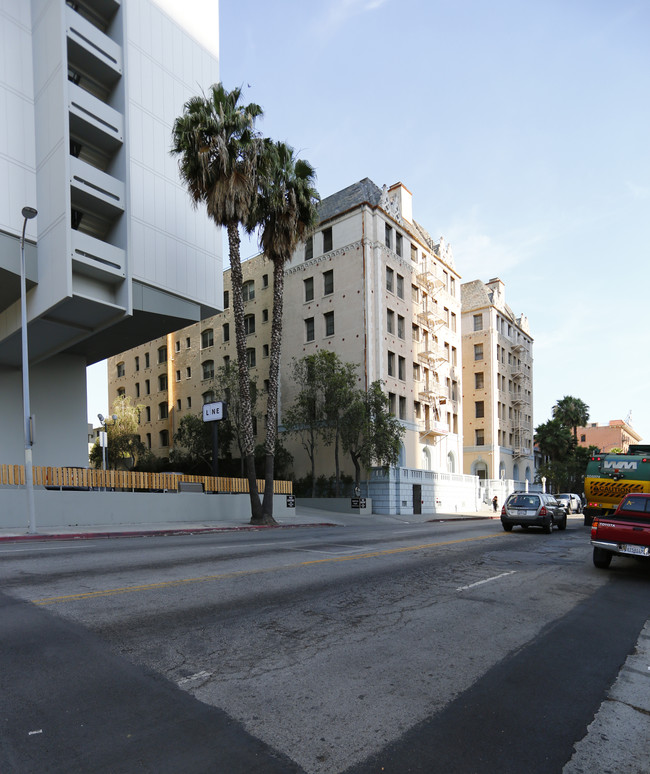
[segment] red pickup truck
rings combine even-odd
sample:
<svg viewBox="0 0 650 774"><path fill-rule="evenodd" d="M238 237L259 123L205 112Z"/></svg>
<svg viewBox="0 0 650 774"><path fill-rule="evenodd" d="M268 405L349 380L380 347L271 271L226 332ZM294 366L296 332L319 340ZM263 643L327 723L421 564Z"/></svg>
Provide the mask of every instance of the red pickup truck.
<svg viewBox="0 0 650 774"><path fill-rule="evenodd" d="M595 566L603 569L609 567L613 555L618 555L650 559L650 494L637 493L624 496L614 513L606 516L600 516L594 519L591 530L591 543L593 547L593 561Z"/></svg>

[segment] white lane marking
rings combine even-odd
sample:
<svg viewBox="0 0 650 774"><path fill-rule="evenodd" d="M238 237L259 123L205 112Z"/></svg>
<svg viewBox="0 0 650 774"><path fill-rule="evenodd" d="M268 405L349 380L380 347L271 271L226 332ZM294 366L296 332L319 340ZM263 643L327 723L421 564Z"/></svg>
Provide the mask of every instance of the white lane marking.
<svg viewBox="0 0 650 774"><path fill-rule="evenodd" d="M460 591L465 590L487 583L510 575L516 573L516 571L509 571L490 578L486 579L464 586L457 588L456 591Z"/></svg>
<svg viewBox="0 0 650 774"><path fill-rule="evenodd" d="M65 540L66 545L46 547L17 548L12 550L8 549L4 549L0 550L0 554L11 554L21 552L33 552L52 551L68 549L72 547L80 549L86 547L78 543L71 544ZM84 542L90 542L89 540Z"/></svg>
<svg viewBox="0 0 650 774"><path fill-rule="evenodd" d="M28 732L28 735L42 734L43 732L42 728L38 730L36 730Z"/></svg>
<svg viewBox="0 0 650 774"><path fill-rule="evenodd" d="M177 682L179 686L195 680L208 678L212 676L212 673L207 671L202 671L190 676L182 679Z"/></svg>

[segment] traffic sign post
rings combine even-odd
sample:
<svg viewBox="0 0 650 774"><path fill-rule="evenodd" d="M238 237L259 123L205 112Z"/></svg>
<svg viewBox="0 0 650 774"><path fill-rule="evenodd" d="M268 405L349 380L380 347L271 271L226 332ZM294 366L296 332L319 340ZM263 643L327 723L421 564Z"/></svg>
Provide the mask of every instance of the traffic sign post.
<svg viewBox="0 0 650 774"><path fill-rule="evenodd" d="M212 423L212 449L213 453L212 470L213 476L218 477L218 422L227 418L227 404L224 402L215 402L211 403L207 403L203 405L203 421Z"/></svg>

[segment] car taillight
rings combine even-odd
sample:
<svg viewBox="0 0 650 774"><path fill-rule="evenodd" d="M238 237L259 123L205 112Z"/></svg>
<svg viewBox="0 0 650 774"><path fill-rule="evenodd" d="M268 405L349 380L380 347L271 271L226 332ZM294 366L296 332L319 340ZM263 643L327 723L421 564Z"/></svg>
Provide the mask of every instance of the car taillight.
<svg viewBox="0 0 650 774"><path fill-rule="evenodd" d="M502 506L501 515L504 516L506 515L506 510L505 505Z"/></svg>
<svg viewBox="0 0 650 774"><path fill-rule="evenodd" d="M546 516L547 514L547 510L545 506L542 506L539 513L540 516Z"/></svg>

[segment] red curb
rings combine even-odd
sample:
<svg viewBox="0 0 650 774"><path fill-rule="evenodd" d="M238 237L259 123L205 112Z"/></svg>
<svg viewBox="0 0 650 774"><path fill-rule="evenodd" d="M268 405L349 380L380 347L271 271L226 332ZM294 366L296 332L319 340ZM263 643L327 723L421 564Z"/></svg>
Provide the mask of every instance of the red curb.
<svg viewBox="0 0 650 774"><path fill-rule="evenodd" d="M134 531L83 533L32 534L8 536L0 536L0 542L27 542L60 540L58 541L73 540L123 538L149 537L187 535L236 531L244 531L309 527L338 526L331 523L317 523L313 524L287 524L265 525L245 525L233 527L220 527L208 528L156 530L150 531L144 530Z"/></svg>

